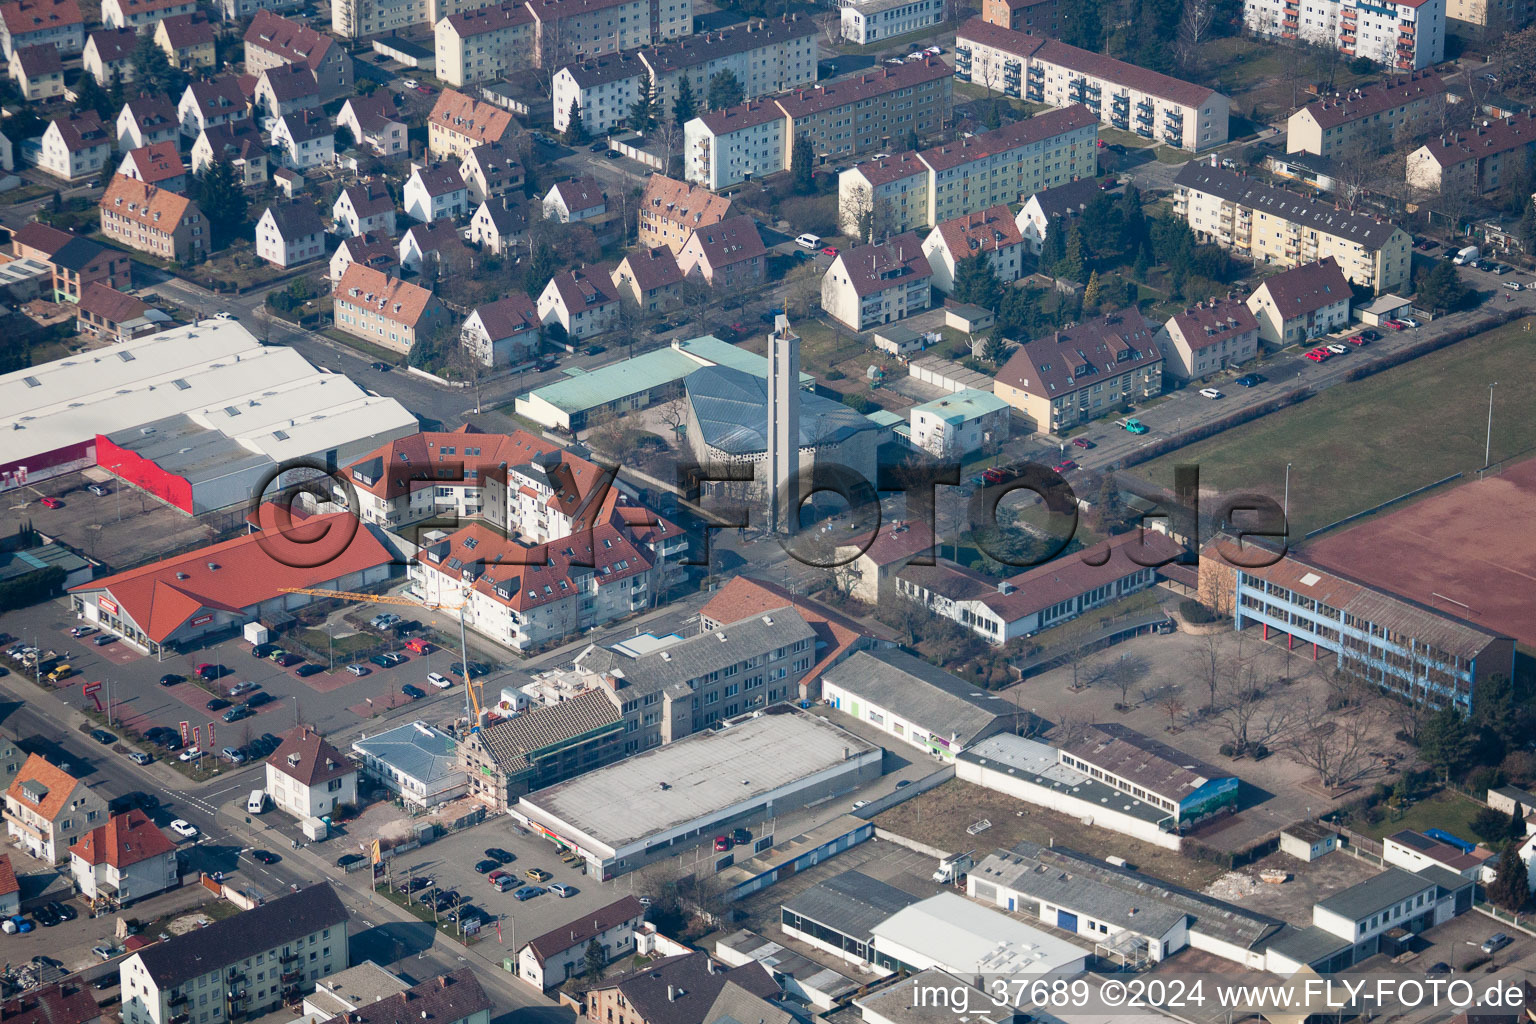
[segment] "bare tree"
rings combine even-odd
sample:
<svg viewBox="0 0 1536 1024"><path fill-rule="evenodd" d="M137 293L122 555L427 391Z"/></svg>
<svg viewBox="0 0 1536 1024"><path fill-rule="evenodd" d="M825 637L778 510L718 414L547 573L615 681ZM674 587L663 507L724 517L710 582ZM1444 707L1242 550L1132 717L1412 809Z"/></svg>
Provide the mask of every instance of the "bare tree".
<svg viewBox="0 0 1536 1024"><path fill-rule="evenodd" d="M814 18L815 23L821 30L829 47L834 46L842 41L841 13L840 9L833 9L818 15Z"/></svg>
<svg viewBox="0 0 1536 1024"><path fill-rule="evenodd" d="M680 395L660 406L658 413L663 424L670 428L674 441L679 437L688 418L688 408L686 399Z"/></svg>
<svg viewBox="0 0 1536 1024"><path fill-rule="evenodd" d="M1128 703L1128 692L1144 674L1144 665L1140 660L1122 654L1121 657L1109 659L1104 671L1103 680L1110 686L1119 690L1121 705Z"/></svg>
<svg viewBox="0 0 1536 1024"><path fill-rule="evenodd" d="M1157 705L1168 717L1169 722L1168 727L1171 732L1176 728L1179 720L1185 712L1186 706L1180 695L1179 688L1170 686L1166 688L1157 701Z"/></svg>
<svg viewBox="0 0 1536 1024"><path fill-rule="evenodd" d="M1216 20L1217 13L1215 0L1187 0L1178 30L1177 43L1177 52L1180 65L1187 70L1198 67L1200 60L1200 49L1209 37Z"/></svg>
<svg viewBox="0 0 1536 1024"><path fill-rule="evenodd" d="M1191 655L1194 676L1206 686L1208 694L1207 710L1214 711L1216 706L1217 693L1223 678L1224 660L1220 636L1214 632L1201 635Z"/></svg>
<svg viewBox="0 0 1536 1024"><path fill-rule="evenodd" d="M1227 737L1227 744L1233 751L1233 756L1245 756L1271 746L1286 729L1288 715L1284 705L1269 699L1266 681L1261 678L1254 666L1248 665L1225 682L1220 695L1221 705L1212 719L1218 730Z"/></svg>
<svg viewBox="0 0 1536 1024"><path fill-rule="evenodd" d="M1297 711L1297 726L1284 746L1292 760L1313 770L1324 787L1333 788L1349 785L1384 773L1386 769L1380 757L1370 747L1377 717L1360 709L1340 716L1309 698L1302 699Z"/></svg>

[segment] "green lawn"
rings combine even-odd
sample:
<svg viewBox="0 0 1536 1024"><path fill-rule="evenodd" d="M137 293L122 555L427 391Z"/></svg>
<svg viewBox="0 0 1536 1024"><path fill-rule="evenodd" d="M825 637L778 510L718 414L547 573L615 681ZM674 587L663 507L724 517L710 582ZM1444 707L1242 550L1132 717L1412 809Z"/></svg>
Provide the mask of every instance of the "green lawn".
<svg viewBox="0 0 1536 1024"><path fill-rule="evenodd" d="M1536 405L1536 377L1530 374L1528 362L1536 334L1523 329L1529 320L1509 324L1361 381L1338 385L1304 402L1148 462L1135 470L1159 483L1171 486L1174 464L1199 464L1202 488L1226 492L1256 490L1282 500L1286 467L1290 463L1290 510L1293 538L1408 491L1460 471L1469 473L1482 465L1488 406L1488 382L1498 381L1492 449L1493 461L1536 448L1536 419L1523 413Z"/></svg>
<svg viewBox="0 0 1536 1024"><path fill-rule="evenodd" d="M374 345L334 327L327 327L318 332L356 350L368 358L394 365L401 365L402 361L400 353L390 351Z"/></svg>
<svg viewBox="0 0 1536 1024"><path fill-rule="evenodd" d="M1471 821L1485 806L1453 791L1445 790L1410 806L1400 814L1387 809L1386 817L1375 826L1360 820L1351 825L1355 830L1378 840L1403 829L1410 829L1422 832L1429 828L1438 828L1466 841L1476 843L1478 839L1471 829Z"/></svg>

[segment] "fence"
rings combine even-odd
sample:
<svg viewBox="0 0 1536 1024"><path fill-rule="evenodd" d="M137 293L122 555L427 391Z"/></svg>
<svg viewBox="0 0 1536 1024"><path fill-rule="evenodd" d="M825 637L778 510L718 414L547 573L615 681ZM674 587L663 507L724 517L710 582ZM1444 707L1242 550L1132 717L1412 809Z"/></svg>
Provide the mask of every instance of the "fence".
<svg viewBox="0 0 1536 1024"><path fill-rule="evenodd" d="M1307 533L1303 539L1308 539L1360 518L1371 515L1386 508L1441 486L1463 476L1463 472L1458 472L1392 498L1366 509L1347 516Z"/></svg>
<svg viewBox="0 0 1536 1024"><path fill-rule="evenodd" d="M1069 662L1079 651L1096 646L1107 647L1152 629L1169 618L1161 609L1122 620L1113 620L1101 629L1089 634L1068 649L1043 652L1027 660L1012 663L1012 667L1018 671L1022 679Z"/></svg>
<svg viewBox="0 0 1536 1024"><path fill-rule="evenodd" d="M1384 851L1382 843L1343 826L1333 825L1343 838L1342 848L1358 858L1380 866L1384 863Z"/></svg>

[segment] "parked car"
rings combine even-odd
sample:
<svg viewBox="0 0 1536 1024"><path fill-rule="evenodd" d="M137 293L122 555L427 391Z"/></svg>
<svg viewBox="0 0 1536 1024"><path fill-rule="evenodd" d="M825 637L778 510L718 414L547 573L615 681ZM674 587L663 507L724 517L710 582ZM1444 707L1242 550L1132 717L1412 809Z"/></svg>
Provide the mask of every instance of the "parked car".
<svg viewBox="0 0 1536 1024"><path fill-rule="evenodd" d="M141 766L145 766L153 762L153 757L145 752L139 751L130 752L129 758L135 763Z"/></svg>
<svg viewBox="0 0 1536 1024"><path fill-rule="evenodd" d="M413 638L404 644L406 649L418 654L428 654L433 652L436 648L428 641L423 638Z"/></svg>
<svg viewBox="0 0 1536 1024"><path fill-rule="evenodd" d="M72 637L79 638L96 632L95 627L87 626L79 626L71 629L70 634Z"/></svg>
<svg viewBox="0 0 1536 1024"><path fill-rule="evenodd" d="M159 685L163 687L167 687L180 684L185 681L185 677L172 673L160 676Z"/></svg>
<svg viewBox="0 0 1536 1024"><path fill-rule="evenodd" d="M1400 322L1403 326L1409 328L1417 328L1422 326L1420 321L1412 317L1405 317L1400 319Z"/></svg>
<svg viewBox="0 0 1536 1024"><path fill-rule="evenodd" d="M110 732L102 729L93 729L90 734L93 739L100 744L105 745L110 745L117 742L118 737Z"/></svg>
<svg viewBox="0 0 1536 1024"><path fill-rule="evenodd" d="M360 854L350 853L341 856L336 859L335 864L338 867L344 868L364 860L364 856Z"/></svg>
<svg viewBox="0 0 1536 1024"><path fill-rule="evenodd" d="M729 836L721 835L714 838L714 850L718 852L723 852L728 851L732 848L733 842Z"/></svg>
<svg viewBox="0 0 1536 1024"><path fill-rule="evenodd" d="M1212 387L1207 387L1199 390L1200 395L1209 399L1215 400L1224 397L1221 391Z"/></svg>
<svg viewBox="0 0 1536 1024"><path fill-rule="evenodd" d="M1329 343L1326 347L1329 352L1335 355L1342 355L1348 352L1348 346L1338 343Z"/></svg>
<svg viewBox="0 0 1536 1024"><path fill-rule="evenodd" d="M95 637L92 641L93 645L99 647L109 645L116 642L117 638L114 636L105 634Z"/></svg>
<svg viewBox="0 0 1536 1024"><path fill-rule="evenodd" d="M539 868L529 868L523 872L525 878L537 883L542 883L551 879L552 875L548 872Z"/></svg>
<svg viewBox="0 0 1536 1024"><path fill-rule="evenodd" d="M255 715L255 711L247 704L243 704L230 709L222 716L222 720L229 725Z"/></svg>
<svg viewBox="0 0 1536 1024"><path fill-rule="evenodd" d="M424 698L426 695L425 691L411 684L405 684L402 688L402 692L407 696L413 700Z"/></svg>
<svg viewBox="0 0 1536 1024"><path fill-rule="evenodd" d="M248 692L258 689L259 685L253 681L246 680L238 683L228 689L226 696L230 698L237 698Z"/></svg>
<svg viewBox="0 0 1536 1024"><path fill-rule="evenodd" d="M99 944L91 948L91 952L102 960L105 961L112 959L118 953L115 947L104 944Z"/></svg>
<svg viewBox="0 0 1536 1024"><path fill-rule="evenodd" d="M274 656L270 659L281 667L286 668L298 663L303 660L301 657L290 652L283 652Z"/></svg>
<svg viewBox="0 0 1536 1024"><path fill-rule="evenodd" d="M178 757L178 760L182 762L189 762L201 756L201 750L199 746L194 745L183 750Z"/></svg>
<svg viewBox="0 0 1536 1024"><path fill-rule="evenodd" d="M370 657L369 661L373 664L381 668L389 668L394 666L396 662L390 655L384 654L379 654Z"/></svg>
<svg viewBox="0 0 1536 1024"><path fill-rule="evenodd" d="M526 901L544 893L547 890L535 885L528 885L516 890L513 895L518 901Z"/></svg>
<svg viewBox="0 0 1536 1024"><path fill-rule="evenodd" d="M346 665L346 671L356 676L361 677L370 674L371 670L363 665L354 663Z"/></svg>
<svg viewBox="0 0 1536 1024"><path fill-rule="evenodd" d="M501 863L493 859L487 858L477 862L474 866L474 870L478 873L483 874L487 874L498 869Z"/></svg>
<svg viewBox="0 0 1536 1024"><path fill-rule="evenodd" d="M1066 472L1078 468L1078 464L1072 458L1064 458L1055 465L1055 470L1059 473Z"/></svg>
<svg viewBox="0 0 1536 1024"><path fill-rule="evenodd" d="M275 699L272 694L264 692L260 692L253 695L245 701L245 706L251 708L258 708L274 701Z"/></svg>
<svg viewBox="0 0 1536 1024"><path fill-rule="evenodd" d="M1488 954L1492 954L1497 952L1512 943L1513 939L1505 933L1500 932L1493 935L1483 942L1480 948L1483 953Z"/></svg>
<svg viewBox="0 0 1536 1024"><path fill-rule="evenodd" d="M484 853L487 858L494 859L500 864L504 865L515 860L515 855L501 848L492 847L485 849Z"/></svg>
<svg viewBox="0 0 1536 1024"><path fill-rule="evenodd" d="M105 485L97 483L93 483L88 486L87 490L92 494L99 497L105 496L111 492L109 488Z"/></svg>
<svg viewBox="0 0 1536 1024"><path fill-rule="evenodd" d="M222 665L209 663L202 663L197 666L194 673L201 679L205 681L211 681L222 677L227 671Z"/></svg>
<svg viewBox="0 0 1536 1024"><path fill-rule="evenodd" d="M230 707L232 702L223 698L215 698L205 703L205 710L212 712L220 711Z"/></svg>
<svg viewBox="0 0 1536 1024"><path fill-rule="evenodd" d="M1088 439L1082 437L1073 439L1072 444L1077 447L1087 450L1092 449L1096 447L1096 443Z"/></svg>
<svg viewBox="0 0 1536 1024"><path fill-rule="evenodd" d="M64 504L60 499L50 496L40 497L40 503L47 508L54 510L62 508Z"/></svg>
<svg viewBox="0 0 1536 1024"><path fill-rule="evenodd" d="M276 644L268 643L254 645L251 651L252 656L259 659L265 658L271 653L280 649Z"/></svg>
<svg viewBox="0 0 1536 1024"><path fill-rule="evenodd" d="M579 890L572 886L562 883L555 883L548 886L548 891L560 898L568 898L577 894Z"/></svg>
<svg viewBox="0 0 1536 1024"><path fill-rule="evenodd" d="M1358 336L1369 342L1378 340L1381 336L1379 333L1373 330L1367 330L1360 332Z"/></svg>
<svg viewBox="0 0 1536 1024"><path fill-rule="evenodd" d="M246 755L238 748L234 747L225 747L221 752L221 756L232 764L237 765L243 764L247 759ZM232 710L236 711L241 710L237 708ZM230 720L226 716L226 721Z"/></svg>
<svg viewBox="0 0 1536 1024"><path fill-rule="evenodd" d="M753 837L751 832L747 829L742 827L738 827L733 830L731 834L732 841L737 845L743 845L751 842Z"/></svg>
<svg viewBox="0 0 1536 1024"><path fill-rule="evenodd" d="M433 672L428 674L427 681L435 687L445 689L451 687L452 681L440 673Z"/></svg>
<svg viewBox="0 0 1536 1024"><path fill-rule="evenodd" d="M1366 345L1367 341L1362 334L1355 334L1350 336L1346 340L1347 343L1360 347Z"/></svg>
<svg viewBox="0 0 1536 1024"><path fill-rule="evenodd" d="M324 671L323 667L314 663L308 663L298 667L295 671L295 675L302 678Z"/></svg>

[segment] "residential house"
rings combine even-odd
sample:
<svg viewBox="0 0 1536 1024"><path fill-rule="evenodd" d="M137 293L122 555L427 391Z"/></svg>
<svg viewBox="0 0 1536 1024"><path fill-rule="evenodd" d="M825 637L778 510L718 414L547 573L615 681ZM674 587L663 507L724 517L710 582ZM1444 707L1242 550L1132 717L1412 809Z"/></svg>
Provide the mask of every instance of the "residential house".
<svg viewBox="0 0 1536 1024"><path fill-rule="evenodd" d="M333 232L342 239L375 232L392 235L396 227L396 214L394 201L382 179L367 178L341 189L332 207Z"/></svg>
<svg viewBox="0 0 1536 1024"><path fill-rule="evenodd" d="M316 1024L335 1020L339 1024L403 1024L407 1021L429 1021L433 1024L488 1024L496 1006L486 994L470 968L464 967L450 973L432 977L402 991L388 993L373 991L371 1000L360 999L346 1011L320 1016ZM347 993L332 997L344 1006L348 1002Z"/></svg>
<svg viewBox="0 0 1536 1024"><path fill-rule="evenodd" d="M72 181L107 171L112 144L111 135L93 110L75 110L53 120L42 136L38 167L55 178Z"/></svg>
<svg viewBox="0 0 1536 1024"><path fill-rule="evenodd" d="M329 278L333 286L339 283L347 267L356 262L387 275L398 267L398 242L382 234L368 233L342 239L331 258L329 266Z"/></svg>
<svg viewBox="0 0 1536 1024"><path fill-rule="evenodd" d="M312 203L291 200L285 203L275 203L266 209L256 224L256 249L259 257L284 269L325 256L325 229L318 213Z"/></svg>
<svg viewBox="0 0 1536 1024"><path fill-rule="evenodd" d="M330 120L318 111L309 109L297 109L281 115L271 127L271 140L283 166L300 171L313 167L330 165L335 161L334 128Z"/></svg>
<svg viewBox="0 0 1536 1024"><path fill-rule="evenodd" d="M206 255L209 245L208 223L195 202L181 195L116 174L108 184L100 202L102 232L106 237L139 251L185 264Z"/></svg>
<svg viewBox="0 0 1536 1024"><path fill-rule="evenodd" d="M749 101L724 110L703 112L685 125L685 179L717 192L732 185L787 169L790 160L793 131L778 103L770 99Z"/></svg>
<svg viewBox="0 0 1536 1024"><path fill-rule="evenodd" d="M1348 326L1353 292L1335 258L1329 257L1318 262L1302 265L1265 279L1247 300L1248 308L1256 320L1260 339L1269 344L1281 347L1309 341Z"/></svg>
<svg viewBox="0 0 1536 1024"><path fill-rule="evenodd" d="M96 1001L96 993L77 975L65 980L57 981L42 987L36 987L8 998L0 1008L0 1015L16 1024L102 1024L105 1014ZM9 910L13 915L18 912L19 904Z"/></svg>
<svg viewBox="0 0 1536 1024"><path fill-rule="evenodd" d="M946 17L944 5L934 0L853 0L840 8L842 38L861 46L919 31L935 31Z"/></svg>
<svg viewBox="0 0 1536 1024"><path fill-rule="evenodd" d="M638 244L647 247L665 246L674 254L680 253L692 231L719 223L731 217L731 200L689 183L677 181L662 175L654 174L647 177L640 199L637 218Z"/></svg>
<svg viewBox="0 0 1536 1024"><path fill-rule="evenodd" d="M101 17L104 24L114 28L131 28L142 34L152 34L158 22L168 17L192 13L197 9L194 0L102 0Z"/></svg>
<svg viewBox="0 0 1536 1024"><path fill-rule="evenodd" d="M38 45L52 45L65 55L81 52L84 45L84 19L75 0L12 0L0 6L0 42L7 62L18 49Z"/></svg>
<svg viewBox="0 0 1536 1024"><path fill-rule="evenodd" d="M556 183L546 195L543 201L544 218L564 223L605 221L609 210L607 194L601 182L591 177L580 177Z"/></svg>
<svg viewBox="0 0 1536 1024"><path fill-rule="evenodd" d="M403 190L403 207L406 214L421 223L428 223L439 220L459 221L469 215L469 189L454 167L447 163L426 166L416 165Z"/></svg>
<svg viewBox="0 0 1536 1024"><path fill-rule="evenodd" d="M522 202L509 196L482 202L471 217L468 237L470 242L497 255L505 254L512 249L526 229L526 208Z"/></svg>
<svg viewBox="0 0 1536 1024"><path fill-rule="evenodd" d="M465 244L458 228L452 220L443 219L431 223L413 225L402 235L398 249L398 261L401 267L412 272L421 272L428 263L435 260L440 266L445 258L453 265L463 265L462 257L466 255Z"/></svg>
<svg viewBox="0 0 1536 1024"><path fill-rule="evenodd" d="M60 865L68 856L69 847L107 818L106 802L99 794L37 754L31 754L17 773L5 795L5 816L8 834L14 843L30 856L49 865Z"/></svg>
<svg viewBox="0 0 1536 1024"><path fill-rule="evenodd" d="M159 22L154 33L154 41L166 54L171 65L185 71L192 71L199 68L212 68L216 65L215 48L215 35L213 27L205 15L200 13L170 16Z"/></svg>
<svg viewBox="0 0 1536 1024"><path fill-rule="evenodd" d="M955 78L1031 102L1062 108L1080 103L1095 109L1100 123L1191 152L1198 152L1227 143L1230 99L1208 88L1037 34L1031 35L973 18L957 29L955 47Z"/></svg>
<svg viewBox="0 0 1536 1024"><path fill-rule="evenodd" d="M1376 294L1409 289L1411 236L1400 228L1369 213L1341 211L1334 204L1272 186L1236 172L1193 161L1183 166L1174 180L1174 211L1188 223L1199 240L1212 242L1257 262L1293 267L1334 257L1350 282Z"/></svg>
<svg viewBox="0 0 1536 1024"><path fill-rule="evenodd" d="M679 303L684 275L671 249L664 245L637 251L626 256L613 271L612 278L621 298L643 314L659 313Z"/></svg>
<svg viewBox="0 0 1536 1024"><path fill-rule="evenodd" d="M997 279L1006 284L1018 280L1023 274L1023 239L1011 211L1001 204L941 222L924 239L922 247L932 270L932 285L947 294L953 291L957 265L962 260L984 254Z"/></svg>
<svg viewBox="0 0 1536 1024"><path fill-rule="evenodd" d="M822 676L822 697L831 707L944 761L951 761L963 750L999 732L1018 731L1018 706L978 692L974 685L901 650L861 651Z"/></svg>
<svg viewBox="0 0 1536 1024"><path fill-rule="evenodd" d="M1060 12L1061 0L983 0L981 16L984 21L1018 32L1056 37L1060 36Z"/></svg>
<svg viewBox="0 0 1536 1024"><path fill-rule="evenodd" d="M318 115L321 104L319 85L314 73L302 64L281 64L263 71L257 76L253 94L253 104L256 111L268 117L280 117L300 111L314 111Z"/></svg>
<svg viewBox="0 0 1536 1024"><path fill-rule="evenodd" d="M336 125L350 131L357 145L365 147L382 158L408 153L407 126L397 111L391 90L380 89L365 97L355 96L348 98L336 118Z"/></svg>
<svg viewBox="0 0 1536 1024"><path fill-rule="evenodd" d="M361 775L392 793L412 810L427 810L465 795L468 789L466 773L458 766L455 737L418 720L354 741L351 750L361 758Z"/></svg>
<svg viewBox="0 0 1536 1024"><path fill-rule="evenodd" d="M605 964L635 955L635 933L644 922L645 908L634 895L626 895L616 901L531 940L518 952L516 975L542 993L557 987L567 980L586 973L586 948L595 941Z"/></svg>
<svg viewBox="0 0 1536 1024"><path fill-rule="evenodd" d="M1256 36L1297 40L1341 52L1346 59L1366 58L1393 71L1409 72L1430 67L1445 59L1447 0L1317 0L1302 10L1296 5L1287 5L1281 0L1244 0L1243 27Z"/></svg>
<svg viewBox="0 0 1536 1024"><path fill-rule="evenodd" d="M752 217L739 214L716 224L696 229L685 243L678 256L677 263L685 278L698 278L712 287L725 288L746 287L763 282L766 278L767 253Z"/></svg>
<svg viewBox="0 0 1536 1024"><path fill-rule="evenodd" d="M428 149L433 158L441 160L463 160L475 147L488 143L510 144L515 133L515 126L511 112L472 98L452 89L443 89L428 117Z"/></svg>
<svg viewBox="0 0 1536 1024"><path fill-rule="evenodd" d="M10 250L16 257L41 261L52 268L52 299L56 302L78 302L86 288L95 282L114 288L129 288L131 262L125 253L36 221L30 221L13 231Z"/></svg>
<svg viewBox="0 0 1536 1024"><path fill-rule="evenodd" d="M248 104L235 78L227 77L196 81L188 85L177 106L178 118L183 135L195 138L208 128L240 121L248 117Z"/></svg>
<svg viewBox="0 0 1536 1024"><path fill-rule="evenodd" d="M602 982L588 991L586 1020L594 1024L605 1022L609 1011L624 1013L627 1024L705 1024L718 1019L710 1014L727 989L739 989L757 1000L762 1009L751 1010L761 1022L778 1010L769 1001L779 998L780 989L766 968L756 961L733 969L717 963L706 953L695 951L652 961L644 967Z"/></svg>
<svg viewBox="0 0 1536 1024"><path fill-rule="evenodd" d="M861 534L837 546L834 555L850 566L856 577L850 595L873 606L892 597L897 574L909 564L934 565L934 535L922 522L883 523L873 534Z"/></svg>
<svg viewBox="0 0 1536 1024"><path fill-rule="evenodd" d="M123 1024L167 1024L182 1013L191 1013L202 996L213 996L205 1011L213 1024L221 1024L248 1015L265 1015L313 988L315 982L349 967L347 934L348 912L329 882L321 882L261 903L251 909L191 931L148 944L129 955L120 967ZM229 989L230 978L241 979L244 988Z"/></svg>
<svg viewBox="0 0 1536 1024"><path fill-rule="evenodd" d="M1402 829L1382 839L1383 864L1401 868L1417 873L1429 867L1436 867L1472 881L1486 881L1491 879L1495 865L1490 863L1497 854L1483 845L1468 850L1412 829Z"/></svg>
<svg viewBox="0 0 1536 1024"><path fill-rule="evenodd" d="M1030 252L1037 255L1041 252L1052 224L1066 221L1081 214L1090 202L1102 193L1099 182L1092 178L1084 178L1034 193L1024 204L1014 219Z"/></svg>
<svg viewBox="0 0 1536 1024"><path fill-rule="evenodd" d="M1064 429L1108 413L1120 405L1156 396L1162 392L1162 358L1153 329L1135 306L1097 316L1073 327L1030 340L1017 349L995 376L994 393L1023 415L1030 429L1057 434Z"/></svg>
<svg viewBox="0 0 1536 1024"><path fill-rule="evenodd" d="M134 296L122 292L98 282L86 285L77 305L76 322L78 332L111 343L126 341L160 332L175 323L169 315Z"/></svg>
<svg viewBox="0 0 1536 1024"><path fill-rule="evenodd" d="M929 308L931 304L933 270L917 233L908 231L873 245L860 245L838 254L823 276L821 284L821 307L829 315L852 330L861 331L900 320Z"/></svg>
<svg viewBox="0 0 1536 1024"><path fill-rule="evenodd" d="M486 367L503 367L523 364L540 354L542 328L536 304L522 293L514 293L490 303L478 306L462 324L460 337L462 347Z"/></svg>
<svg viewBox="0 0 1536 1024"><path fill-rule="evenodd" d="M1156 340L1164 359L1164 370L1183 380L1200 380L1222 369L1234 367L1255 357L1260 333L1259 324L1246 302L1231 296L1202 302L1170 317L1158 332Z"/></svg>
<svg viewBox="0 0 1536 1024"><path fill-rule="evenodd" d="M425 288L386 275L372 267L354 261L347 266L333 293L333 322L338 329L396 352L408 353L418 338L427 336L447 322L447 313L434 295Z"/></svg>
<svg viewBox="0 0 1536 1024"><path fill-rule="evenodd" d="M103 824L86 833L70 847L71 872L76 885L87 900L103 900L119 908L177 886L180 881L175 844L140 810L132 810L122 814L113 815Z"/></svg>
<svg viewBox="0 0 1536 1024"><path fill-rule="evenodd" d="M338 806L357 804L357 768L348 758L306 724L285 734L281 744L266 760L266 789L277 809L302 821L333 813Z"/></svg>
<svg viewBox="0 0 1536 1024"><path fill-rule="evenodd" d="M929 452L940 459L956 462L972 452L998 449L1008 441L1010 433L1010 406L991 392L968 388L912 407L909 411L909 439L913 447Z"/></svg>
<svg viewBox="0 0 1536 1024"><path fill-rule="evenodd" d="M141 95L126 102L116 121L117 146L121 150L135 149L178 140L180 122L174 105L163 95Z"/></svg>
<svg viewBox="0 0 1536 1024"><path fill-rule="evenodd" d="M523 187L525 179L523 165L510 147L501 143L488 143L472 148L459 165L459 173L469 190L470 204L480 204L492 199L500 199Z"/></svg>
<svg viewBox="0 0 1536 1024"><path fill-rule="evenodd" d="M522 0L506 0L501 3L460 11L436 22L434 28L435 75L441 81L459 88L476 82L502 80L517 69L535 65L534 40L535 30L533 13Z"/></svg>
<svg viewBox="0 0 1536 1024"><path fill-rule="evenodd" d="M302 7L302 0L218 0L214 5L224 20L234 22L250 17L262 10L280 11Z"/></svg>
<svg viewBox="0 0 1536 1024"><path fill-rule="evenodd" d="M243 37L246 72L257 75L283 65L300 65L314 75L322 104L354 93L355 73L352 58L336 39L305 24L282 17L268 10L260 10L255 14ZM390 91L382 90L386 98Z"/></svg>
<svg viewBox="0 0 1536 1024"><path fill-rule="evenodd" d="M1373 153L1438 131L1443 127L1448 96L1446 85L1437 73L1427 70L1363 85L1340 95L1326 96L1299 109L1287 119L1286 153L1306 153L1329 158L1360 152Z"/></svg>
<svg viewBox="0 0 1536 1024"><path fill-rule="evenodd" d="M227 161L234 170L236 179L244 188L254 188L265 184L269 176L268 153L266 145L253 121L246 119L228 123L216 125L200 131L191 151L193 175L201 174L203 169L221 161Z"/></svg>
<svg viewBox="0 0 1536 1024"><path fill-rule="evenodd" d="M174 142L162 142L128 150L115 173L174 192L185 192L189 180L186 167Z"/></svg>
<svg viewBox="0 0 1536 1024"><path fill-rule="evenodd" d="M39 102L50 100L63 95L64 87L62 64L58 48L44 44L19 48L14 51L9 62L9 76L26 100Z"/></svg>
<svg viewBox="0 0 1536 1024"><path fill-rule="evenodd" d="M1479 120L1470 128L1447 132L1429 141L1408 155L1406 173L1407 183L1428 195L1480 195L1520 180L1536 151L1536 109L1492 120Z"/></svg>
<svg viewBox="0 0 1536 1024"><path fill-rule="evenodd" d="M578 268L555 274L538 297L538 308L541 322L545 324L558 323L572 341L583 339L602 333L615 326L620 309L618 290L612 281L610 273L598 268Z"/></svg>
<svg viewBox="0 0 1536 1024"><path fill-rule="evenodd" d="M125 84L132 82L134 74L132 56L137 44L137 33L131 29L117 29L103 28L92 32L86 41L82 55L83 68L104 88L110 88L114 83Z"/></svg>

